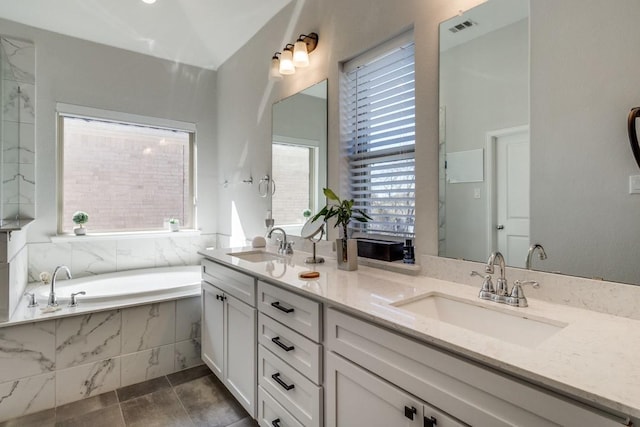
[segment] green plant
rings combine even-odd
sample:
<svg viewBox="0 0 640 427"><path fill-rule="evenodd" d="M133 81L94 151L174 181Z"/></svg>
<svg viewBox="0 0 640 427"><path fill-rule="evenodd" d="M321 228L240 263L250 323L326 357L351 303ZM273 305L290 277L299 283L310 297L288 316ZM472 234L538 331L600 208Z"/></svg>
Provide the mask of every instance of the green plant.
<svg viewBox="0 0 640 427"><path fill-rule="evenodd" d="M86 223L87 223L89 219L89 215L86 212L82 211L76 211L73 215L72 217L72 221L76 224L77 224L81 226Z"/></svg>
<svg viewBox="0 0 640 427"><path fill-rule="evenodd" d="M303 216L304 218L308 218L311 217L312 213L313 212L309 209L305 209L304 211L303 209Z"/></svg>
<svg viewBox="0 0 640 427"><path fill-rule="evenodd" d="M179 219L175 218L170 218L168 222L171 224L179 224Z"/></svg>
<svg viewBox="0 0 640 427"><path fill-rule="evenodd" d="M364 211L353 207L354 203L355 203L353 199L347 199L341 200L330 188L324 188L323 191L329 202L325 207L313 217L312 221L314 221L321 217L326 221L334 217L336 221L334 227L340 226L342 229L342 238L347 239L348 224L352 219L364 223L371 219Z"/></svg>

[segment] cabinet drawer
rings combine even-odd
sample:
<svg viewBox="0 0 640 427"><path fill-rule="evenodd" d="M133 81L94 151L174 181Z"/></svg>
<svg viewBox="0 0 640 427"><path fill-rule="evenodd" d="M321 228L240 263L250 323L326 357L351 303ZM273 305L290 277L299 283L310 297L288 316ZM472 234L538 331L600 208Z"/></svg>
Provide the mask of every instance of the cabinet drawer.
<svg viewBox="0 0 640 427"><path fill-rule="evenodd" d="M202 272L204 280L216 286L225 292L250 305L255 308L255 290L256 292L255 278L232 269L213 262L209 260L202 260Z"/></svg>
<svg viewBox="0 0 640 427"><path fill-rule="evenodd" d="M289 410L294 417L305 426L316 427L322 426L322 388L314 384L309 380L262 346L259 346L258 355L258 384L266 391L281 405Z"/></svg>
<svg viewBox="0 0 640 427"><path fill-rule="evenodd" d="M320 342L321 333L320 328L320 303L314 301L258 280L258 309L272 318L284 324L316 342Z"/></svg>
<svg viewBox="0 0 640 427"><path fill-rule="evenodd" d="M260 312L258 320L258 331L259 343L293 367L316 384L320 384L321 380L321 361L322 347L305 337Z"/></svg>
<svg viewBox="0 0 640 427"><path fill-rule="evenodd" d="M276 426L283 427L304 427L303 424L299 423L294 417L261 387L258 387L258 422L261 427L272 427Z"/></svg>
<svg viewBox="0 0 640 427"><path fill-rule="evenodd" d="M544 391L492 370L483 368L459 358L380 327L330 308L327 312L327 347L368 370L382 376L386 380L456 417L475 426L548 425L579 426L591 425L606 426L620 426L623 420L593 408L589 408L553 393Z"/></svg>

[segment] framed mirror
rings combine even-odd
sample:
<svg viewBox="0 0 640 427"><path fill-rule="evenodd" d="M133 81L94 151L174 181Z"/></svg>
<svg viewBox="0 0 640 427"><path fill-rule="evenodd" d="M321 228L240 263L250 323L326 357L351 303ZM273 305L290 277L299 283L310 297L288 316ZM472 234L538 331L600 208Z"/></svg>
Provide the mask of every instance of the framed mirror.
<svg viewBox="0 0 640 427"><path fill-rule="evenodd" d="M640 56L627 53L640 38L640 32L631 17L640 12L640 4L630 3L612 5L604 0L595 0L587 10L579 1L488 0L483 4L440 24L440 170L439 255L447 257L486 262L492 251L501 251L510 266L525 268L529 250L536 242L543 245L548 259L531 258L531 269L640 285L640 264L636 261L640 248L640 195L632 194L629 184L632 176L638 174L628 142L625 121L630 109L638 103L636 78L626 71L640 66ZM575 22L575 10L580 10L580 22Z"/></svg>
<svg viewBox="0 0 640 427"><path fill-rule="evenodd" d="M325 202L322 190L327 184L327 81L324 80L294 95L274 104L272 110L272 175L276 185L276 190L272 196L272 215L276 226L283 228L289 235L300 236L302 228L311 215L317 212Z"/></svg>

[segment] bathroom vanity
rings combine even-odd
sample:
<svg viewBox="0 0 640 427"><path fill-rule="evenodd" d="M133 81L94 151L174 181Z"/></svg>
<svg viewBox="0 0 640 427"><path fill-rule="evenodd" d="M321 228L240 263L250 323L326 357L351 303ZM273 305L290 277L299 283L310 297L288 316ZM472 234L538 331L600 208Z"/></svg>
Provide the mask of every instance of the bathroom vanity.
<svg viewBox="0 0 640 427"><path fill-rule="evenodd" d="M635 320L531 299L527 308L510 307L477 298L479 287L419 276L408 276L363 266L356 272L338 271L333 260L311 267L303 263L303 254L286 257L246 250L202 250L204 272L213 266L230 276L239 274L255 279L256 298L245 304L257 309L256 333L247 350L252 359L242 361L256 370L252 382L256 405L243 404L262 426L307 426L394 425L423 426L474 425L478 426L521 425L607 426L626 425L640 417L640 367L629 350L620 349L620 342L640 342L640 324ZM206 345L207 303L203 301L203 359L207 362ZM321 272L319 279L301 280L298 273L311 269ZM242 332L253 334L249 320Z"/></svg>

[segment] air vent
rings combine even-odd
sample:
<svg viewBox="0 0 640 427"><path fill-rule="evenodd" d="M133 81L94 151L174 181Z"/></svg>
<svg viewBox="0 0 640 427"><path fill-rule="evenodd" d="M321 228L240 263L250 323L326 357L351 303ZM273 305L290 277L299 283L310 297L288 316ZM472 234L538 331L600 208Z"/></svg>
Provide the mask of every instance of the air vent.
<svg viewBox="0 0 640 427"><path fill-rule="evenodd" d="M455 25L454 26L449 28L449 29L452 33L456 33L460 31L464 30L473 26L478 25L475 21L467 20L463 22Z"/></svg>

